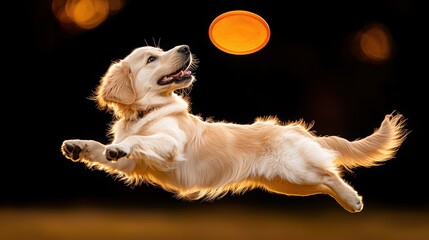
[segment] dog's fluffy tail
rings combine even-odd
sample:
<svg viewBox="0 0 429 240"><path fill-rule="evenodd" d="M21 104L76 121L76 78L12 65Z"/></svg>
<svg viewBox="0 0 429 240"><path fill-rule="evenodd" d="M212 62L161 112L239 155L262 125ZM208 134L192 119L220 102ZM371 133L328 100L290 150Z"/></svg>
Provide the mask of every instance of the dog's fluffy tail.
<svg viewBox="0 0 429 240"><path fill-rule="evenodd" d="M316 139L323 147L334 150L339 154L336 160L336 164L344 167L349 170L356 167L369 167L379 165L383 162L394 158L397 150L404 140L409 132L404 129L405 124L405 120L401 114L392 114L386 115L380 127L374 131L374 133L365 138L356 140L351 142L343 138L335 136L319 137Z"/></svg>

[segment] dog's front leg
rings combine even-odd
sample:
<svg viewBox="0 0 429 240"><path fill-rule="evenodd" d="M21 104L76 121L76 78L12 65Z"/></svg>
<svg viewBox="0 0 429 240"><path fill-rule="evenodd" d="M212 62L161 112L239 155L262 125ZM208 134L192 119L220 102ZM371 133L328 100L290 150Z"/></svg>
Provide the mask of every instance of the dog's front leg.
<svg viewBox="0 0 429 240"><path fill-rule="evenodd" d="M108 162L104 154L106 147L105 145L99 142L92 140L86 140L75 139L71 140L66 140L62 143L61 150L64 156L69 159L75 162L82 161L108 163Z"/></svg>
<svg viewBox="0 0 429 240"><path fill-rule="evenodd" d="M120 152L115 155L117 158L122 157L116 161L109 161L106 155L106 145L93 140L82 140L76 139L74 140L68 140L64 141L61 147L61 151L65 157L75 162L81 161L86 163L90 166L97 165L103 169L120 171L125 173L130 172L134 169L135 163L129 159L125 157L123 157L124 153ZM113 152L108 152L111 154Z"/></svg>
<svg viewBox="0 0 429 240"><path fill-rule="evenodd" d="M128 137L122 141L117 143L112 144L106 147L105 153L107 160L116 160L125 157L141 159L149 159L154 160L159 162L163 162L167 160L176 160L180 161L184 159L181 154L184 146L183 142L172 136L168 134L164 133L159 133L147 136L142 136L136 135Z"/></svg>

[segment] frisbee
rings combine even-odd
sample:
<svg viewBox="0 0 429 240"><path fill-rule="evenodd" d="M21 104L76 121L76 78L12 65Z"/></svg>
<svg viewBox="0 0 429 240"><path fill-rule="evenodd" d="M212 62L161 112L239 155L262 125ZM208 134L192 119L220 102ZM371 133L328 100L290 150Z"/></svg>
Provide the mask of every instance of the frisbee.
<svg viewBox="0 0 429 240"><path fill-rule="evenodd" d="M270 28L266 21L260 16L252 12L241 10L235 10L233 11L225 12L214 19L209 28L209 36L212 43L219 49L227 53L238 55L244 55L256 52L263 48L268 43L270 36Z"/></svg>

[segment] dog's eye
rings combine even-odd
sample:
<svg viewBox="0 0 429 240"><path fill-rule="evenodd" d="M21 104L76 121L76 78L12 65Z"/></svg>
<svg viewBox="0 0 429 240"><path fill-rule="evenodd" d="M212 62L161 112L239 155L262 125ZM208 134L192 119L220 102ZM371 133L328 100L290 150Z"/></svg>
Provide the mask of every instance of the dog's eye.
<svg viewBox="0 0 429 240"><path fill-rule="evenodd" d="M147 63L150 63L156 60L156 57L152 56L151 56L147 59Z"/></svg>

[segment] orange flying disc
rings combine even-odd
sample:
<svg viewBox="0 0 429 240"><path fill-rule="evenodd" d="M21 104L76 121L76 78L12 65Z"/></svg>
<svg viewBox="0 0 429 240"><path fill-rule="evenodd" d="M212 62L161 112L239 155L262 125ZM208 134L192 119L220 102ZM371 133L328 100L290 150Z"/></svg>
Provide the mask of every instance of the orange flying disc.
<svg viewBox="0 0 429 240"><path fill-rule="evenodd" d="M252 12L241 10L235 10L233 11L225 12L214 19L209 28L209 37L213 44L219 49L227 53L238 55L250 54L258 51L264 47L268 43L270 36L270 28L266 21L260 16Z"/></svg>

